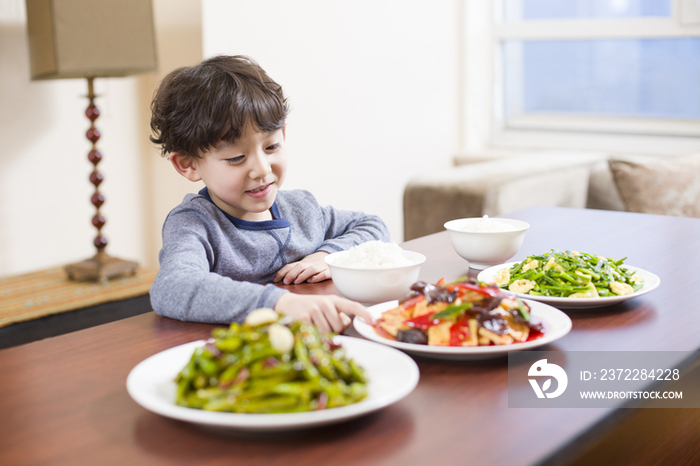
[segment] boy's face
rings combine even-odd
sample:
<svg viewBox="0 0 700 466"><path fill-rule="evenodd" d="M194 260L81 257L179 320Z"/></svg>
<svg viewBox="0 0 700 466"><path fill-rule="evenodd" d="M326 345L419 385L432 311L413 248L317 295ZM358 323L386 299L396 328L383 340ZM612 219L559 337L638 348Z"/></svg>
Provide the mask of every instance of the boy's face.
<svg viewBox="0 0 700 466"><path fill-rule="evenodd" d="M242 135L234 144L223 143L203 154L199 160L187 161L178 154L171 154L171 162L181 174L192 181L202 180L207 187L210 196L214 203L225 212L237 218L253 221L259 221L271 219L270 209L285 178L287 166L287 157L285 143L285 128L269 133L259 132L252 124L246 124Z"/></svg>

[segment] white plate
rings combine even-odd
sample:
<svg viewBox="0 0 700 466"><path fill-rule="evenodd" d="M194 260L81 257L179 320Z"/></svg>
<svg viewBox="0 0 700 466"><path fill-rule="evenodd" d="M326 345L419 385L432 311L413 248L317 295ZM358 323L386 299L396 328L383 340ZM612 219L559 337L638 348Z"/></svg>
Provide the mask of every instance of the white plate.
<svg viewBox="0 0 700 466"><path fill-rule="evenodd" d="M638 277L644 280L642 288L631 294L619 296L592 298L580 298L550 297L540 296L518 293L511 293L520 297L543 302L564 309L594 308L608 306L641 296L653 290L659 286L660 282L660 278L656 275L639 268L625 264L621 266L630 271L634 271ZM498 271L504 268L509 268L519 262L511 262L499 265L487 269L478 274L478 280L492 284Z"/></svg>
<svg viewBox="0 0 700 466"><path fill-rule="evenodd" d="M274 414L252 414L213 412L179 406L174 403L176 390L175 377L189 361L195 348L204 345L204 340L192 342L166 350L146 359L133 368L126 379L127 392L139 405L159 415L208 427L252 431L265 431L288 430L318 426L352 419L379 410L404 398L415 388L419 379L419 369L412 359L399 351L357 338L336 335L335 340L345 348L347 356L353 359L365 369L368 380L368 397L352 405L309 412Z"/></svg>
<svg viewBox="0 0 700 466"><path fill-rule="evenodd" d="M552 342L565 336L572 329L572 320L560 310L545 304L528 300L524 300L531 308L531 315L535 323L542 322L544 329L544 335L538 339L527 342L508 345L500 345L469 347L431 346L401 342L385 338L376 333L374 327L366 323L362 317L354 317L353 324L358 333L369 339L401 350L414 355L432 358L456 360L466 360L487 359L506 356L508 352L532 349ZM380 317L383 312L397 306L399 301L391 301L373 306L367 309L375 319Z"/></svg>

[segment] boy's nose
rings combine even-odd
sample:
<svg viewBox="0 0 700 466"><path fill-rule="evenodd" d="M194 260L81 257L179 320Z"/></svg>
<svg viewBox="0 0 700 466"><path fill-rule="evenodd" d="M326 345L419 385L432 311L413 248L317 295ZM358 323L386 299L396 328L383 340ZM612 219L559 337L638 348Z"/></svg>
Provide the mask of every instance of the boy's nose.
<svg viewBox="0 0 700 466"><path fill-rule="evenodd" d="M271 166L268 160L266 154L258 154L252 158L252 165L250 173L250 177L253 179L265 178L264 177L271 172Z"/></svg>

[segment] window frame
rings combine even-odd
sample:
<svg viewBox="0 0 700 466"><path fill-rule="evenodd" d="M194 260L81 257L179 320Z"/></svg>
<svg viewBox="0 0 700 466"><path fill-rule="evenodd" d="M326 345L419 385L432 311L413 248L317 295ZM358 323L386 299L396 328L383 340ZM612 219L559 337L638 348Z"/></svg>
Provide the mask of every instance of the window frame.
<svg viewBox="0 0 700 466"><path fill-rule="evenodd" d="M536 148L560 148L660 154L677 154L700 150L700 119L667 119L555 114L513 115L506 119L504 108L504 62L502 42L506 40L548 40L700 37L700 5L694 0L673 0L671 17L646 17L642 18L537 20L504 22L501 0L484 3L478 6L466 0L467 4L463 17L465 38L464 57L465 66L464 117L465 138L464 153L483 153ZM478 86L475 69L485 70L490 70L491 84ZM484 124L475 125L474 119L479 110L490 120L485 131ZM479 45L487 47L491 54L488 60L476 52ZM483 111L486 107L490 107L486 116Z"/></svg>

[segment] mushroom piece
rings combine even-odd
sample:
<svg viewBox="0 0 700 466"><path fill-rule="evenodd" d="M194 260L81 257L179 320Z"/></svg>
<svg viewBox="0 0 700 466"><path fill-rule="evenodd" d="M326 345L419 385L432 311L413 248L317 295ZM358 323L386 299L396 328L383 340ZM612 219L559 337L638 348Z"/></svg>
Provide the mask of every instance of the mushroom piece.
<svg viewBox="0 0 700 466"><path fill-rule="evenodd" d="M401 329L397 331L396 337L397 341L409 343L420 344L428 344L428 335L423 331L419 329L415 328L411 328L407 329Z"/></svg>

